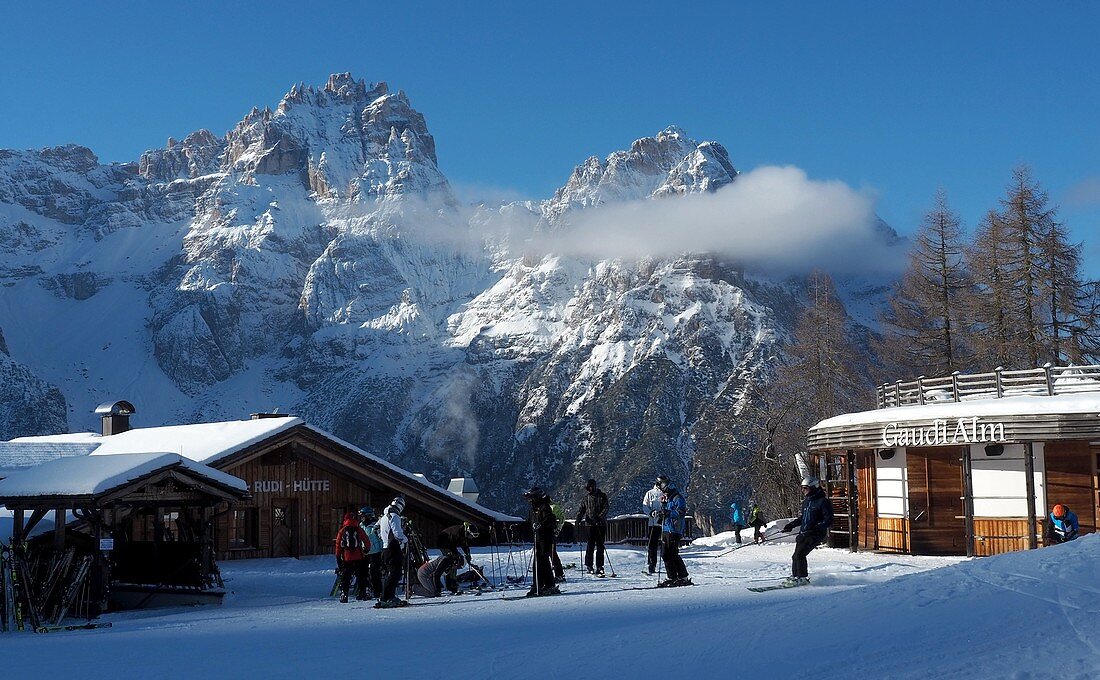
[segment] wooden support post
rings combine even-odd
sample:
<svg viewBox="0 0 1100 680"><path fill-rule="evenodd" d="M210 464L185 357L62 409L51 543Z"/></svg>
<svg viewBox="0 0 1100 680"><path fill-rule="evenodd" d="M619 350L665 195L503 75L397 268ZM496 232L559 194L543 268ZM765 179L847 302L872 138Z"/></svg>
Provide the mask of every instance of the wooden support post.
<svg viewBox="0 0 1100 680"><path fill-rule="evenodd" d="M1025 474L1025 480L1027 499L1028 521L1029 526L1028 533L1028 549L1034 549L1038 548L1038 543L1036 521L1037 517L1035 497L1036 493L1034 475L1035 471L1033 443L1027 442L1025 446L1024 460Z"/></svg>
<svg viewBox="0 0 1100 680"><path fill-rule="evenodd" d="M62 508L58 508L54 510L54 523L55 527L54 534L54 549L59 552L64 550L66 525L66 510Z"/></svg>
<svg viewBox="0 0 1100 680"><path fill-rule="evenodd" d="M25 512L23 508L18 508L14 510L13 517L13 532L12 541L13 545L22 542L24 537L24 525L25 527L24 512Z"/></svg>
<svg viewBox="0 0 1100 680"><path fill-rule="evenodd" d="M974 519L973 488L973 475L971 449L968 445L963 447L963 453L964 495L963 499L964 505L966 548L968 557L973 557L975 552Z"/></svg>
<svg viewBox="0 0 1100 680"><path fill-rule="evenodd" d="M853 482L855 474L855 451L847 450L845 455L846 481L846 492L848 507L849 552L858 552L858 515L857 490Z"/></svg>

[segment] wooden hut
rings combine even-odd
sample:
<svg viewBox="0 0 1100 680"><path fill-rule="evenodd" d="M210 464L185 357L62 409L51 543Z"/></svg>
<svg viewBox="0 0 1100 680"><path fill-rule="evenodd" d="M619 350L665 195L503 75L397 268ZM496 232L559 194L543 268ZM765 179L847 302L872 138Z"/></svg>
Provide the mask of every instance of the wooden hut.
<svg viewBox="0 0 1100 680"><path fill-rule="evenodd" d="M882 385L877 391L877 409L828 418L809 430L809 448L838 516L830 538L830 545L917 554L986 555L1041 546L1045 519L1053 504L1068 505L1079 517L1082 534L1096 531L1100 508L1100 366L1046 368L948 376Z"/></svg>

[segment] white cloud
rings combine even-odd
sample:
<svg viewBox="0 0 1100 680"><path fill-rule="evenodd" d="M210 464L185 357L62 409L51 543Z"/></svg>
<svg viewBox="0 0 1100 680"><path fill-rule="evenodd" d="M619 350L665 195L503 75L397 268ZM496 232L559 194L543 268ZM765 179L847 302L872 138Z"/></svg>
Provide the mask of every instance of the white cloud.
<svg viewBox="0 0 1100 680"><path fill-rule="evenodd" d="M904 262L904 256L888 246L877 232L873 198L838 181L813 181L797 167L763 167L740 175L736 181L713 193L615 204L584 211L572 217L570 224L537 243L545 251L595 259L677 255L686 252L712 253L754 265L792 271L822 268L838 273L896 271Z"/></svg>

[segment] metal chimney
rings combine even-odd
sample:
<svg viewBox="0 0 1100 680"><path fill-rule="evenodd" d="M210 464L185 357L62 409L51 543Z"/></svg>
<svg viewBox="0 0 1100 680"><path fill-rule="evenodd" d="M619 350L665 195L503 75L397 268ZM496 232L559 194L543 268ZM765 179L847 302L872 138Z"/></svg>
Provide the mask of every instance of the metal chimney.
<svg viewBox="0 0 1100 680"><path fill-rule="evenodd" d="M101 432L102 436L110 436L130 430L129 417L137 411L131 402L121 400L113 402L104 402L97 407L94 412L100 415L102 425Z"/></svg>
<svg viewBox="0 0 1100 680"><path fill-rule="evenodd" d="M469 477L458 477L451 478L447 490L472 502L476 503L479 496L479 491L473 479Z"/></svg>

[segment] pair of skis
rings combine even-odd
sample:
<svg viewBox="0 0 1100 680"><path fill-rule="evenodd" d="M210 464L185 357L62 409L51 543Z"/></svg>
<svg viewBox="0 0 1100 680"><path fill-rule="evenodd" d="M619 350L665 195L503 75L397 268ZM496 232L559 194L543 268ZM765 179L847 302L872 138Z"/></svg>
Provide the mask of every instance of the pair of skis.
<svg viewBox="0 0 1100 680"><path fill-rule="evenodd" d="M764 592L806 586L810 585L809 579L793 581L789 579L785 579L782 582L766 586L750 587L747 589L753 592Z"/></svg>

